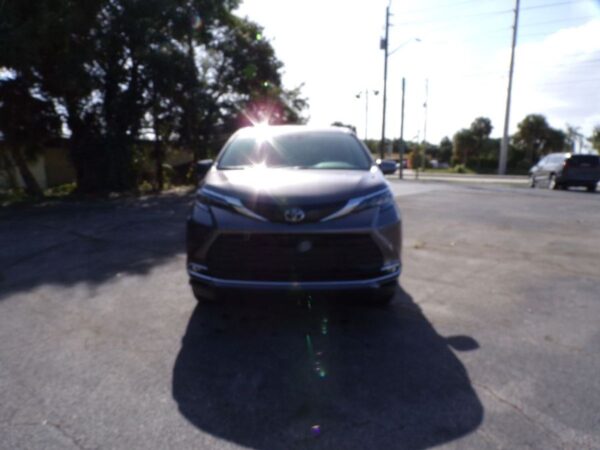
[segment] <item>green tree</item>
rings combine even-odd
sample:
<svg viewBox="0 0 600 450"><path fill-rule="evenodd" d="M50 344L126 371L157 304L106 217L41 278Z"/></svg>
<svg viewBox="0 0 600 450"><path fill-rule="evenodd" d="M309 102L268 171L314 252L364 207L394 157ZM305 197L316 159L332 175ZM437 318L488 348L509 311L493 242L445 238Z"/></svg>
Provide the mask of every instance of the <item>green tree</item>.
<svg viewBox="0 0 600 450"><path fill-rule="evenodd" d="M480 170L483 156L484 145L489 138L493 127L489 118L482 117L478 117L471 123L470 130L475 141L474 155L472 153L472 157L476 158L477 164L477 169Z"/></svg>
<svg viewBox="0 0 600 450"><path fill-rule="evenodd" d="M524 158L521 164L525 167L531 166L543 155L555 151L562 151L565 144L564 133L549 126L544 116L539 114L532 114L525 117L518 125L518 130L512 138L513 144L524 153Z"/></svg>
<svg viewBox="0 0 600 450"><path fill-rule="evenodd" d="M280 71L282 67L269 42L262 37L262 29L251 21L235 17L231 12L238 4L238 0L88 0L80 2L69 0L21 0L4 2L0 24L0 66L10 69L37 94L39 99L54 105L68 131L71 157L76 168L78 189L89 192L133 190L136 184L134 150L140 137L153 136L158 188L162 187L162 169L165 145L175 141L190 148L196 158L206 153L211 143L218 141L246 120L268 112L274 123L303 121L302 112L307 105L298 88L287 90L282 87Z"/></svg>
<svg viewBox="0 0 600 450"><path fill-rule="evenodd" d="M600 125L596 125L593 130L591 135L588 139L588 140L592 146L596 151L600 153Z"/></svg>
<svg viewBox="0 0 600 450"><path fill-rule="evenodd" d="M480 141L487 139L490 135L493 128L492 124L490 119L485 117L478 117L471 124L470 128L476 138Z"/></svg>
<svg viewBox="0 0 600 450"><path fill-rule="evenodd" d="M28 194L34 196L42 196L43 192L29 168L27 161L36 157L45 141L59 136L61 123L52 103L34 94L33 89L29 87L23 78L0 80L0 131L4 137L5 149L7 153L2 155L2 161L6 167L5 171L11 172L14 163L25 185L25 189Z"/></svg>
<svg viewBox="0 0 600 450"><path fill-rule="evenodd" d="M544 143L543 150L543 154L546 154L554 152L560 152L566 149L566 135L564 131L550 127L547 131Z"/></svg>
<svg viewBox="0 0 600 450"><path fill-rule="evenodd" d="M287 90L282 87L281 70L284 64L276 57L273 47L264 36L264 30L257 24L249 20L231 16L226 24L219 28L215 34L215 38L207 47L207 52L201 63L201 77L210 97L211 104L207 109L202 121L204 132L212 131L213 135L208 139L228 134L241 126L246 126L258 122L267 121L272 124L295 123L303 123L302 111L307 107L307 101L301 97L300 88Z"/></svg>
<svg viewBox="0 0 600 450"><path fill-rule="evenodd" d="M577 148L581 149L583 147L584 137L580 130L580 127L573 126L567 123L566 128L566 134L565 138L564 143L565 150L572 152L577 152Z"/></svg>
<svg viewBox="0 0 600 450"><path fill-rule="evenodd" d="M439 147L440 151L439 152L439 161L445 163L450 163L452 158L453 150L453 145L451 140L446 136L441 141Z"/></svg>
<svg viewBox="0 0 600 450"><path fill-rule="evenodd" d="M346 124L343 123L339 121L336 121L332 123L331 126L347 128L354 132L356 135L356 127L352 125Z"/></svg>
<svg viewBox="0 0 600 450"><path fill-rule="evenodd" d="M461 129L453 136L453 157L452 159L453 165L460 164L467 165L472 156L476 151L478 147L478 142L476 137L471 129Z"/></svg>

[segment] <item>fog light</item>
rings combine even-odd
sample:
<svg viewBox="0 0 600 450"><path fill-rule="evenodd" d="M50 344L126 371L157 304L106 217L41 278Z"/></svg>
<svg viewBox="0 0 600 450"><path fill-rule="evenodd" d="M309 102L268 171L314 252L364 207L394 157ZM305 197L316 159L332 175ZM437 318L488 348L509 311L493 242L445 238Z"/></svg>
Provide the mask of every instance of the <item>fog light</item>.
<svg viewBox="0 0 600 450"><path fill-rule="evenodd" d="M209 269L205 266L200 264L193 263L189 263L188 265L188 269L192 272L207 272L208 270Z"/></svg>
<svg viewBox="0 0 600 450"><path fill-rule="evenodd" d="M399 263L395 262L394 263L390 263L383 266L381 269L382 272L391 273L398 271L400 267Z"/></svg>

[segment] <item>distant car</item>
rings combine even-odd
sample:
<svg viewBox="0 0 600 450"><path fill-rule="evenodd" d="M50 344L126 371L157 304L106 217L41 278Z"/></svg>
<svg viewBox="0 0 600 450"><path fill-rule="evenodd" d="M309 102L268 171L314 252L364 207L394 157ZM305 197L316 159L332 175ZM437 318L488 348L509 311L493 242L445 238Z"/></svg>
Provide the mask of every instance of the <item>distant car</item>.
<svg viewBox="0 0 600 450"><path fill-rule="evenodd" d="M399 165L399 163L393 160L387 159L377 159L376 161L377 165L380 169L385 175L394 174L397 169L398 169Z"/></svg>
<svg viewBox="0 0 600 450"><path fill-rule="evenodd" d="M365 300L380 304L388 302L394 295L401 270L401 216L387 181L364 145L353 133L338 127L319 129L302 126L261 126L241 129L229 139L215 162L209 160L198 162L198 174L201 179L187 225L187 268L194 294L198 300L215 299L222 290L321 291L339 291L356 290L367 293Z"/></svg>
<svg viewBox="0 0 600 450"><path fill-rule="evenodd" d="M600 157L596 155L561 153L554 153L546 156L530 169L530 186L533 188L537 186L544 186L550 189L566 189L572 186L586 187L589 192L595 192L600 178Z"/></svg>

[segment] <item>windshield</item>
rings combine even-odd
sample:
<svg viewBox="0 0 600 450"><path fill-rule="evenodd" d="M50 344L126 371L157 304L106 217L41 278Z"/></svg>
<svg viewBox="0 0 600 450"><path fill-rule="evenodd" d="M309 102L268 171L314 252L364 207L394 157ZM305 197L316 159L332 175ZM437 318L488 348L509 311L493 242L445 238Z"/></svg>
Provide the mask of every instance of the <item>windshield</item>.
<svg viewBox="0 0 600 450"><path fill-rule="evenodd" d="M267 139L262 139L255 136L239 136L229 143L219 161L218 169L239 169L258 166L264 166L272 168L324 169L368 170L372 165L372 161L355 137L349 134L324 132L316 133L289 133L272 136Z"/></svg>

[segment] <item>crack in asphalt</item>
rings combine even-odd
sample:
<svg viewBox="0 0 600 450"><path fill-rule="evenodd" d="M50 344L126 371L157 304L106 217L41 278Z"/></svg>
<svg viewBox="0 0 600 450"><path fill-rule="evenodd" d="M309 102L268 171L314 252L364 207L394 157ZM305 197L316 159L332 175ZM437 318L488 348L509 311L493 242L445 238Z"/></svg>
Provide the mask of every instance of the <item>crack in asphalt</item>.
<svg viewBox="0 0 600 450"><path fill-rule="evenodd" d="M526 419L533 424L538 426L551 435L559 442L561 448L565 448L565 442L559 434L548 428L543 424L529 415L522 407L511 401L505 398L499 394L491 388L483 384L479 383L473 381L472 384L482 389L499 402L504 404L516 411L522 416Z"/></svg>
<svg viewBox="0 0 600 450"><path fill-rule="evenodd" d="M4 421L0 422L0 425L7 426L25 426L29 427L38 426L49 426L57 431L77 448L81 450L86 450L86 447L79 442L77 438L68 433L61 424L52 422L45 420L41 422L15 421L9 420Z"/></svg>
<svg viewBox="0 0 600 450"><path fill-rule="evenodd" d="M56 430L60 433L66 438L76 447L79 449L84 450L87 448L79 442L77 438L73 436L65 430L61 424L47 421L45 421L41 424L50 426Z"/></svg>

